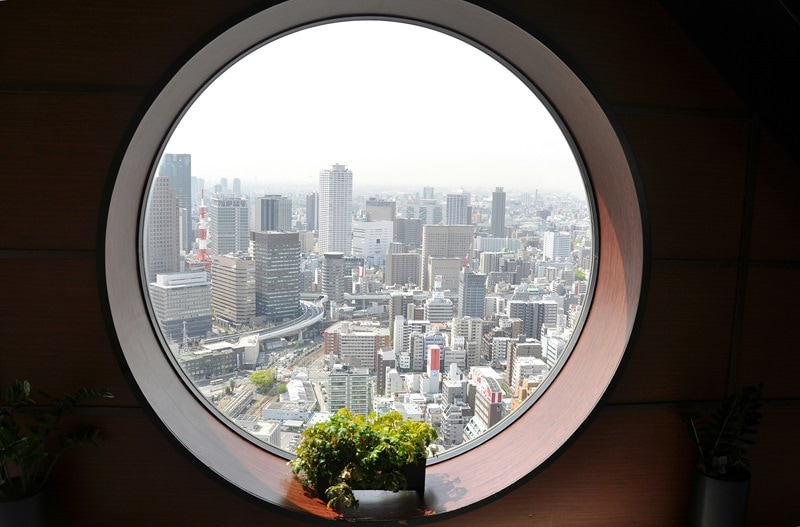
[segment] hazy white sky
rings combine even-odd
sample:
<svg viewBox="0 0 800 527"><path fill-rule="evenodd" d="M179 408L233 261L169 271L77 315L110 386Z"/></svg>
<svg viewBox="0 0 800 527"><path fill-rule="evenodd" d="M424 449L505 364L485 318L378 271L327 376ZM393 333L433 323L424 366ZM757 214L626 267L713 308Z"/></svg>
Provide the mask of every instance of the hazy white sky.
<svg viewBox="0 0 800 527"><path fill-rule="evenodd" d="M320 169L339 163L347 165L354 173L354 186L370 183L429 185L443 191L459 188L490 187L579 190L583 188L572 154L556 124L532 92L506 68L481 51L454 38L432 30L398 22L356 21L324 25L293 33L263 47L239 61L213 82L189 109L169 141L166 152L192 154L193 175L204 178L208 188L224 177L241 179L245 185L280 188L287 182L316 188Z"/></svg>

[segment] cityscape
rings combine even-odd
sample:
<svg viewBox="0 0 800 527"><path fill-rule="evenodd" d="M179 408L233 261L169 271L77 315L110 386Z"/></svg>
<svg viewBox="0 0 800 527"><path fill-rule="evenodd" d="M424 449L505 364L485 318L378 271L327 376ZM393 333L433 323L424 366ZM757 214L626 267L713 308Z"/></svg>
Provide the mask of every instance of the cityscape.
<svg viewBox="0 0 800 527"><path fill-rule="evenodd" d="M244 187L238 178L209 182L192 175L192 154L165 153L150 185L143 231L144 278L151 307L168 352L194 389L234 426L277 450L291 455L304 429L345 407L356 413L399 411L405 418L429 422L438 432L434 453L457 452L527 407L567 353L590 293L594 261L592 216L586 195L518 188L520 182L495 178L484 188L421 187L385 189L356 185L358 168L338 163L319 169L317 186L282 191Z"/></svg>

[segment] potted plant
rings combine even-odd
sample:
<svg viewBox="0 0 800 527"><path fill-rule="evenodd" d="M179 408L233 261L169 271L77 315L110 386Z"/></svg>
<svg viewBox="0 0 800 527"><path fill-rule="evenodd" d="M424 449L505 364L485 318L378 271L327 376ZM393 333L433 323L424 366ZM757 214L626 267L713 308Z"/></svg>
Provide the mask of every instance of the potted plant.
<svg viewBox="0 0 800 527"><path fill-rule="evenodd" d="M80 424L67 428L62 427L62 419L72 408L85 399L100 397L111 398L112 394L104 389L83 388L66 397L57 398L40 391L47 404L38 407L31 397L30 382L18 380L2 388L2 404L0 408L0 510L6 516L0 516L0 524L20 524L8 519L8 515L28 514L20 511L37 502L56 463L66 451L76 446L94 443L99 433L98 427L85 424ZM40 507L34 507L34 514L42 514ZM35 520L28 518L25 525L33 525Z"/></svg>
<svg viewBox="0 0 800 527"><path fill-rule="evenodd" d="M436 431L427 423L403 419L399 412L393 411L378 415L372 413L367 417L352 414L348 409L342 408L326 422L318 423L304 430L296 452L297 457L290 462L293 471L305 486L310 488L332 508L358 508L358 503L353 490L380 490L395 491L409 489L424 494L424 472L430 444L437 436Z"/></svg>
<svg viewBox="0 0 800 527"><path fill-rule="evenodd" d="M744 524L750 475L750 463L746 452L753 442L748 436L754 434L763 416L759 413L762 384L744 387L741 393L729 395L707 418L696 412L682 411L680 415L691 439L697 447L698 453L690 511L690 526L710 527L715 526L735 527Z"/></svg>

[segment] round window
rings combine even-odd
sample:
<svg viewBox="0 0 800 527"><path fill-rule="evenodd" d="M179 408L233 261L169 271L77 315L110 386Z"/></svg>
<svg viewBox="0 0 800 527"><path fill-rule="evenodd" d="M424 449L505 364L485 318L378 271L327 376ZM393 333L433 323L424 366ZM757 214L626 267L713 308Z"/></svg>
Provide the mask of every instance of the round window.
<svg viewBox="0 0 800 527"><path fill-rule="evenodd" d="M362 11L359 3L295 2L272 7L222 32L179 68L148 108L124 151L108 207L105 277L111 319L123 359L149 407L190 452L224 480L271 504L324 517L331 513L305 497L285 465L306 426L345 406L357 414L398 410L408 418L429 421L438 431L423 515L450 512L493 496L523 479L556 453L594 410L619 366L635 321L642 274L642 227L631 170L606 115L574 74L532 36L491 13L462 2L400 2L383 12ZM502 482L473 477L467 467L480 456L481 463L510 463ZM509 450L534 429L538 439L523 463ZM608 199L629 199L625 211L607 208Z"/></svg>

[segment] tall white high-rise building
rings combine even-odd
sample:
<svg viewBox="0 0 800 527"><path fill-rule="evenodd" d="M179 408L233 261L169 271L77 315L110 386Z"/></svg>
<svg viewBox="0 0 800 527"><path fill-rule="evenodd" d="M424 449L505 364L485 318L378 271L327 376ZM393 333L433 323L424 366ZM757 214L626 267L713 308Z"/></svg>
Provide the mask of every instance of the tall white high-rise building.
<svg viewBox="0 0 800 527"><path fill-rule="evenodd" d="M320 171L319 186L319 232L318 245L320 253L333 252L339 252L349 255L351 251L352 225L352 194L353 174L345 165L334 164L331 169L324 169Z"/></svg>
<svg viewBox="0 0 800 527"><path fill-rule="evenodd" d="M212 197L209 212L208 252L211 255L223 255L233 252L243 252L248 250L250 228L248 203L246 198L237 196L222 195Z"/></svg>
<svg viewBox="0 0 800 527"><path fill-rule="evenodd" d="M446 194L446 225L467 225L472 223L470 211L471 209L470 205L471 195L460 190L459 192Z"/></svg>
<svg viewBox="0 0 800 527"><path fill-rule="evenodd" d="M571 245L569 233L557 233L552 231L548 231L544 233L543 242L543 253L546 260L555 262L569 259L571 252Z"/></svg>

